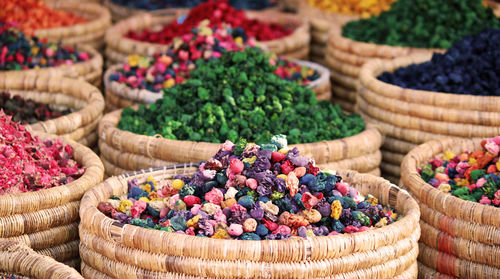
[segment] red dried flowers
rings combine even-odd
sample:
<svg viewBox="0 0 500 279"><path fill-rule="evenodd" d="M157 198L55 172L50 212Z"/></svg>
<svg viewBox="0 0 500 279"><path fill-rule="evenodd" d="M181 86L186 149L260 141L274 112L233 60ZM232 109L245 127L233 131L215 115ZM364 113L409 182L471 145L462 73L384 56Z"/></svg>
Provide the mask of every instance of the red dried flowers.
<svg viewBox="0 0 500 279"><path fill-rule="evenodd" d="M10 116L5 115L3 111L0 111L0 166L0 195L14 193L35 191L54 187L69 183L73 181L82 175L84 171L84 167L80 166L72 157L73 153L73 148L69 145L63 145L62 140L45 140L43 143L38 136L33 136L25 128L17 122L12 121Z"/></svg>

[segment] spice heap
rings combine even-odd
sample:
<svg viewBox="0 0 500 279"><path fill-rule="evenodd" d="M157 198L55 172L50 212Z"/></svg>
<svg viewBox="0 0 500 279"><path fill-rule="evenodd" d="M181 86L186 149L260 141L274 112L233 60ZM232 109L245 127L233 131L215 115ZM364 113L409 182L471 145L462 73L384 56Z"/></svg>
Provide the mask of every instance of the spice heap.
<svg viewBox="0 0 500 279"><path fill-rule="evenodd" d="M134 9L154 10L170 8L191 8L203 2L205 2L208 0L112 0L114 3ZM261 10L272 6L275 1L271 0L229 0L229 3L234 7L238 9L244 9Z"/></svg>
<svg viewBox="0 0 500 279"><path fill-rule="evenodd" d="M338 13L354 15L359 15L364 18L368 17L372 15L377 15L384 11L389 10L390 6L396 0L308 0L308 4L312 6L328 12L334 13Z"/></svg>
<svg viewBox="0 0 500 279"><path fill-rule="evenodd" d="M487 139L480 142L483 148L470 152L464 152L458 155L448 151L440 158L438 157L431 160L419 170L422 179L429 184L445 193L449 193L462 199L500 207L500 167L499 154L500 136Z"/></svg>
<svg viewBox="0 0 500 279"><path fill-rule="evenodd" d="M0 273L0 279L20 279L21 277L13 275L3 274L5 273Z"/></svg>
<svg viewBox="0 0 500 279"><path fill-rule="evenodd" d="M219 28L210 29L208 20L204 20L188 34L174 38L173 43L165 53L158 53L153 58L141 57L137 55L128 56L128 62L123 64L123 67L119 69L114 73L110 75L110 80L125 84L133 88L145 89L155 92L159 92L164 88L169 88L189 78L189 72L196 67L195 61L199 59L211 59L220 57L223 50L234 51L243 50L244 44L254 46L255 41L247 37L243 29L239 28L233 29L223 23Z"/></svg>
<svg viewBox="0 0 500 279"><path fill-rule="evenodd" d="M39 39L35 36L31 37L27 36L12 24L0 22L0 70L17 70L34 69L59 66L64 65L72 65L75 63L89 60L91 56L86 52L79 52L76 47L61 46L61 44L48 43L44 40Z"/></svg>
<svg viewBox="0 0 500 279"><path fill-rule="evenodd" d="M12 121L20 122L24 124L30 124L51 119L57 118L70 113L72 111L69 109L65 109L63 110L54 108L47 104L39 102L34 101L30 99L25 99L18 95L16 95L13 97L7 92L0 92L0 109L3 109L4 113L12 117Z"/></svg>
<svg viewBox="0 0 500 279"><path fill-rule="evenodd" d="M54 10L46 6L46 5L43 1L35 0L0 0L0 21L9 22L16 22L19 24L19 28L26 34L33 34L34 31L38 29L44 29L69 26L87 22L88 21L84 18L76 16L71 13L60 10Z"/></svg>
<svg viewBox="0 0 500 279"><path fill-rule="evenodd" d="M384 72L378 79L401 87L422 90L463 94L495 96L500 96L500 29L486 29L475 36L468 36L464 39L456 43L444 54L435 53L430 61L420 64L397 69L394 73Z"/></svg>
<svg viewBox="0 0 500 279"><path fill-rule="evenodd" d="M383 12L378 16L347 23L343 28L343 36L357 41L394 46L405 46L423 48L439 48L446 49L451 47L453 43L463 39L466 35L474 35L487 27L495 28L500 27L500 20L496 18L491 9L484 6L482 0L448 0L444 1L424 0L398 0L392 5L390 10Z"/></svg>
<svg viewBox="0 0 500 279"><path fill-rule="evenodd" d="M0 111L0 166L0 195L14 193L35 191L54 187L72 182L83 174L84 168L78 165L76 161L72 159L73 149L70 145L63 145L62 140L47 140L43 142L36 136L34 137L22 126Z"/></svg>
<svg viewBox="0 0 500 279"><path fill-rule="evenodd" d="M220 143L227 139L234 141L241 137L259 143L268 142L273 134L288 134L288 138L291 143L304 143L343 138L360 133L365 127L363 120L358 114L345 114L338 105L333 105L328 102L318 102L312 90L282 79L272 73L276 70L275 66L270 65L268 56L255 48L248 48L241 52L224 52L221 58L197 62L197 68L191 72L191 78L183 83L164 90L164 97L149 106L140 105L137 111L129 107L124 109L117 128L150 136L159 134L168 139L172 139Z"/></svg>
<svg viewBox="0 0 500 279"><path fill-rule="evenodd" d="M320 78L320 74L317 70L304 66L302 66L294 62L278 56L273 53L270 58L270 64L278 68L273 72L280 77L288 81L292 81L298 84L305 85L309 84L314 81Z"/></svg>
<svg viewBox="0 0 500 279"><path fill-rule="evenodd" d="M201 164L197 172L191 177L179 176L174 180L161 185L150 176L144 185L139 185L136 180L129 181L129 191L127 199L112 198L98 205L98 209L106 215L127 224L166 231L219 239L259 240L264 239L273 240L286 239L292 236L308 237L360 232L387 225L393 222L397 216L394 212L383 208L375 197L368 195L364 197L333 171L320 171L311 159L300 155L296 148L292 149L287 147L286 137L281 135L273 137L272 142L261 146L243 141L235 144L227 140L213 158Z"/></svg>
<svg viewBox="0 0 500 279"><path fill-rule="evenodd" d="M203 20L208 19L210 22L210 27L217 27L224 23L228 24L234 28L242 28L250 38L254 38L259 41L267 41L280 38L291 34L294 30L289 30L278 24L271 24L262 22L258 20L253 20L248 18L243 10L237 10L230 6L227 0L210 0L193 8L186 17L182 17L173 22L162 27L161 31L143 30L139 32L132 31L127 34L127 37L135 40L163 44L170 44L174 38L187 34Z"/></svg>

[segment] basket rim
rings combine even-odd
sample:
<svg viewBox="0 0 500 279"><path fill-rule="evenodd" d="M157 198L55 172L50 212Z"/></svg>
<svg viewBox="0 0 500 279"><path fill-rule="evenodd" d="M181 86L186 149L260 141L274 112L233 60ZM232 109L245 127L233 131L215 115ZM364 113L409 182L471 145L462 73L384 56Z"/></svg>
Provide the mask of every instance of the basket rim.
<svg viewBox="0 0 500 279"><path fill-rule="evenodd" d="M216 239L193 236L149 229L127 224L123 224L106 216L101 212L93 204L103 201L98 199L98 195L93 192L105 192L109 199L112 193L110 190L112 186L113 180L126 185L128 180L136 176L148 174L152 175L159 174L166 170L178 169L191 167L195 164L178 164L158 168L154 168L136 171L118 176L114 176L105 180L86 192L81 202L80 211L81 224L89 230L95 225L100 227L99 231L93 231L93 233L108 239L112 239L117 242L128 247L131 247L121 240L131 236L153 234L158 237L153 239L160 239L162 243L168 243L168 239L174 235L184 243L196 241L215 246L229 243L232 249L245 250L251 249L251 245L255 241L244 241L232 239ZM262 240L258 243L265 243L268 249L261 251L261 255L269 253L273 250L285 251L285 249L291 242L298 242L309 247L313 246L311 242L320 242L335 239L341 240L354 246L358 237L363 236L372 239L383 235L392 234L391 243L400 239L405 238L405 233L411 234L414 230L401 230L396 233L392 232L392 228L401 228L413 224L415 228L419 228L420 209L417 203L406 190L402 189L386 180L381 177L377 177L369 174L363 174L350 170L337 170L337 173L349 182L349 178L370 179L370 183L379 187L391 187L389 192L393 191L397 192L398 200L400 194L405 200L404 205L400 204L404 212L397 212L405 216L397 221L384 227L357 233L322 236L317 236L310 238L294 238L283 240ZM83 208L92 210L92 214L83 214ZM374 245L380 247L385 245L380 243ZM140 250L149 251L145 247ZM225 249L223 248L213 248L216 249Z"/></svg>
<svg viewBox="0 0 500 279"><path fill-rule="evenodd" d="M417 170L421 166L417 166L417 154L425 154L428 160L449 149L453 146L463 145L472 148L480 143L484 139L464 139L445 137L424 143L416 147L405 156L401 165L401 181L417 200L421 202L426 202L421 200L422 196L418 190L423 188L429 191L432 195L436 197L436 204L442 204L443 208L459 205L459 208L464 208L460 211L478 211L478 214L462 214L456 211L446 211L437 209L431 204L425 204L430 208L450 217L470 222L494 226L500 229L500 218L495 222L493 217L491 222L483 222L483 216L500 216L500 209L493 206L481 204L478 202L463 200L448 193L445 193L431 186L423 180ZM431 149L433 154L428 156Z"/></svg>
<svg viewBox="0 0 500 279"><path fill-rule="evenodd" d="M25 204L29 204L30 212L46 209L63 205L76 200L70 200L68 196L77 189L83 195L86 189L101 181L104 175L104 167L98 156L89 148L70 139L54 135L37 132L30 132L34 136L38 136L41 140L52 139L52 140L61 139L64 145L69 145L73 147L74 153L73 158L82 166L86 168L82 176L72 182L62 185L37 191L12 194L8 194L0 195L0 215L7 216L25 213L22 207ZM76 159L82 157L78 160Z"/></svg>

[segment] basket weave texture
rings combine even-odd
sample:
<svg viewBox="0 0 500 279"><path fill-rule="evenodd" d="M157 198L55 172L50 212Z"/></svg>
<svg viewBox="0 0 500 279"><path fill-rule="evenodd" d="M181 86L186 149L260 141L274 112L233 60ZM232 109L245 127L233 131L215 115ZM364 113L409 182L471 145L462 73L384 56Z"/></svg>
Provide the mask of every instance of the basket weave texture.
<svg viewBox="0 0 500 279"><path fill-rule="evenodd" d="M103 63L103 58L95 49L87 45L78 45L78 50L81 51L88 52L91 58L87 61L76 63L72 65L61 65L63 66L45 68L24 70L20 71L0 71L0 74L11 75L22 73L37 74L41 74L60 77L65 77L82 80L86 81L96 86L100 86L102 81Z"/></svg>
<svg viewBox="0 0 500 279"><path fill-rule="evenodd" d="M202 238L148 229L130 225L124 225L103 215L96 208L100 201L104 201L112 195L122 196L128 192L127 181L134 178L144 182L148 176L152 176L158 181L168 181L178 174L192 174L197 168L187 165L176 165L157 169L150 169L110 178L87 192L82 200L80 232L81 243L80 248L83 275L87 278L124 278L128 275L140 278L314 278L416 278L417 269L416 260L418 249L417 242L420 234L418 206L407 192L391 184L382 178L350 171L339 171L340 174L363 194L370 193L377 197L384 204L389 204L405 217L392 224L382 228L356 234L283 240L248 241Z"/></svg>
<svg viewBox="0 0 500 279"><path fill-rule="evenodd" d="M500 209L495 207L464 200L442 192L423 181L419 174L417 169L431 159L446 151L451 151L457 154L466 151L471 151L481 148L481 139L468 139L445 138L434 140L418 146L406 155L401 166L401 178L402 184L420 204L422 235L420 239L420 249L419 262L434 272L457 278L497 278L500 273Z"/></svg>
<svg viewBox="0 0 500 279"><path fill-rule="evenodd" d="M105 115L99 124L98 130L101 158L106 168L106 174L110 176L152 167L159 167L171 164L182 163L199 162L211 158L219 148L220 144L214 143L173 140L157 137L140 135L118 129L117 126L121 117L121 110L117 110ZM323 168L346 169L352 169L361 172L373 172L377 173L381 158L380 148L383 139L377 129L368 126L366 130L355 136L337 140L294 145L300 150L301 154L314 158L317 165Z"/></svg>
<svg viewBox="0 0 500 279"><path fill-rule="evenodd" d="M151 57L158 52L163 52L167 50L169 45L137 41L125 37L130 30L139 31L151 28L158 28L173 21L178 17L190 11L186 9L168 9L147 13L143 13L124 20L120 21L107 30L105 41L107 45L105 53L109 66L126 61L127 56L133 54L144 56ZM287 56L293 58L302 59L308 57L310 36L309 31L309 23L301 18L300 16L273 11L246 11L246 15L250 18L257 19L267 22L278 23L295 29L291 35L279 39L258 43L266 49L277 54Z"/></svg>
<svg viewBox="0 0 500 279"><path fill-rule="evenodd" d="M377 126L386 136L382 151L388 155L383 158L383 165L400 166L401 158L417 145L425 142L445 136L468 138L477 137L491 137L500 134L500 98L493 96L478 96L424 91L420 90L406 89L380 81L376 78L385 71L392 72L398 68L415 63L420 63L430 60L431 54L417 54L388 61L378 59L366 63L362 68L360 75L360 86L357 101L358 110L365 120Z"/></svg>
<svg viewBox="0 0 500 279"><path fill-rule="evenodd" d="M51 258L37 253L26 246L20 243L12 241L0 240L0 272L11 274L14 274L22 278L43 279L84 279L75 269L58 262Z"/></svg>
<svg viewBox="0 0 500 279"><path fill-rule="evenodd" d="M0 73L0 91L4 91L40 102L74 109L75 111L67 115L57 118L45 121L38 122L27 126L28 130L37 131L66 137L87 146L93 146L97 144L97 136L96 131L98 123L102 117L105 104L101 92L95 87L86 82L82 81L59 77L20 72L15 74L4 74Z"/></svg>
<svg viewBox="0 0 500 279"><path fill-rule="evenodd" d="M46 38L50 41L55 42L61 42L65 45L82 44L87 44L99 50L103 49L104 45L104 38L106 30L111 24L111 14L105 7L99 4L82 1L52 0L45 0L47 6L53 9L66 11L89 20L87 22L71 26L43 29L39 29L35 31L35 35L41 38Z"/></svg>
<svg viewBox="0 0 500 279"><path fill-rule="evenodd" d="M331 70L332 88L341 88L341 90L332 90L332 101L338 103L351 103L343 108L349 111L353 110L356 103L356 98L359 87L359 77L362 65L372 59L377 58L387 61L399 57L405 57L414 53L420 53L427 54L443 50L403 47L399 47L354 41L348 38L342 36L342 28L335 28L329 33L325 57L326 66Z"/></svg>
<svg viewBox="0 0 500 279"><path fill-rule="evenodd" d="M0 195L0 239L21 242L37 251L38 253L52 257L59 261L66 261L78 258L78 211L81 198L86 190L102 181L104 171L104 167L98 156L88 148L71 140L63 138L63 143L73 146L74 152L74 159L81 165L85 167L85 172L81 177L70 183L60 186L34 192ZM34 135L38 135L43 139L54 139L59 138L52 135L34 132Z"/></svg>
<svg viewBox="0 0 500 279"><path fill-rule="evenodd" d="M109 79L110 75L118 70L123 64L117 64L108 68L104 76L104 82L106 93L106 105L111 111L120 108L141 104L151 104L163 97L163 93L159 92L153 92L146 89L135 89L128 86ZM318 64L306 61L298 60L294 60L292 61L298 64L316 70L320 74L319 78L308 85L316 94L317 100L329 100L330 96L331 86L329 77L330 75L328 69ZM109 95L113 95L109 99Z"/></svg>

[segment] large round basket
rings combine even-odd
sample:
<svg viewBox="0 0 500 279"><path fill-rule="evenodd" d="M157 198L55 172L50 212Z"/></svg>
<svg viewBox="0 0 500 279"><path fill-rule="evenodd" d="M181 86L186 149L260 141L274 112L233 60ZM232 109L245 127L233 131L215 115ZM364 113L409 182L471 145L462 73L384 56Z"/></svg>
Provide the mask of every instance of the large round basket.
<svg viewBox="0 0 500 279"><path fill-rule="evenodd" d="M461 137L466 138L495 136L500 134L500 98L492 96L477 96L458 94L454 94L407 89L380 81L376 78L385 71L392 72L398 68L415 63L421 63L427 61L431 58L431 54L419 54L397 59L391 61L375 60L363 65L360 76L360 88L357 100L358 111L367 121L377 125L386 136L382 149L383 157L382 172L398 179L402 157L417 145L433 139L445 136Z"/></svg>
<svg viewBox="0 0 500 279"><path fill-rule="evenodd" d="M169 45L137 41L125 37L131 30L138 31L153 28L158 28L173 21L180 16L189 12L185 9L170 9L140 14L130 18L121 21L109 28L106 34L106 49L105 54L108 61L108 66L122 62L124 62L127 56L133 54L150 57L159 52L164 52L168 49ZM306 58L308 54L310 37L309 32L309 23L298 16L274 11L264 11L260 12L246 11L247 17L261 20L267 22L278 23L290 28L294 28L294 32L290 35L279 39L264 42L260 42L266 49L277 54L299 59Z"/></svg>
<svg viewBox="0 0 500 279"><path fill-rule="evenodd" d="M420 249L419 262L431 271L457 278L497 278L500 273L500 209L495 207L461 199L441 191L424 182L417 170L430 160L446 151L451 151L457 154L466 151L472 151L481 148L481 139L472 140L468 139L445 138L438 140L430 141L415 148L405 157L401 166L401 177L402 185L411 192L420 206L422 235L420 239Z"/></svg>
<svg viewBox="0 0 500 279"><path fill-rule="evenodd" d="M74 65L64 65L56 67L52 67L36 69L32 69L19 71L0 71L0 74L8 75L21 73L42 74L53 76L65 77L82 80L86 81L96 86L100 86L102 82L103 64L103 57L95 49L87 45L78 45L78 50L86 52L90 54L90 60L73 64Z"/></svg>
<svg viewBox="0 0 500 279"><path fill-rule="evenodd" d="M35 30L34 34L41 38L46 38L50 41L55 42L61 42L65 45L82 44L87 44L98 50L103 50L104 46L104 38L106 30L111 24L111 16L108 10L103 6L96 3L90 3L83 1L49 0L45 0L48 7L58 10L62 10L84 18L88 20L86 23L77 24L72 26Z"/></svg>
<svg viewBox="0 0 500 279"><path fill-rule="evenodd" d="M70 183L56 187L33 192L0 195L0 239L8 239L24 243L40 253L52 257L61 262L71 261L78 258L78 212L81 198L86 190L102 181L104 172L104 167L98 156L88 148L71 140L62 138L64 144L70 144L74 150L73 158L81 165L85 167L85 172L81 177ZM44 139L56 139L56 136L40 133L33 133Z"/></svg>
<svg viewBox="0 0 500 279"><path fill-rule="evenodd" d="M326 66L331 70L332 90L332 101L341 104L346 111L353 111L359 86L359 77L362 65L372 59L377 58L388 61L398 57L405 57L413 53L431 53L439 50L404 47L397 47L385 45L380 45L355 41L342 36L342 28L334 28L329 34L328 43L325 56L325 60Z"/></svg>
<svg viewBox="0 0 500 279"><path fill-rule="evenodd" d="M104 82L106 94L106 107L108 111L111 111L122 108L139 104L150 104L163 97L163 93L150 91L146 89L135 89L115 81L110 81L110 75L112 74L122 67L122 64L117 64L108 68L104 76ZM328 69L318 64L306 61L298 60L293 60L293 62L305 67L316 70L320 75L320 77L307 85L316 93L317 100L330 100L331 89L330 80L330 75Z"/></svg>
<svg viewBox="0 0 500 279"><path fill-rule="evenodd" d="M9 92L13 95L19 95L23 98L74 110L74 112L61 117L28 125L26 127L31 130L62 136L76 141L82 144L93 148L97 142L97 126L103 114L105 104L101 92L95 87L86 82L82 81L65 78L20 72L20 73L4 75L0 73L0 91L4 91Z"/></svg>
<svg viewBox="0 0 500 279"><path fill-rule="evenodd" d="M105 115L99 124L98 131L101 157L106 169L106 174L110 176L152 167L159 167L171 164L197 162L210 159L219 149L220 144L214 143L173 140L157 137L140 135L118 129L117 126L120 120L122 110L117 110ZM302 154L314 158L317 164L322 168L345 169L352 169L360 172L378 175L380 172L378 168L381 160L381 154L379 150L382 142L382 137L376 128L370 127L354 136L336 140L313 143L291 145L298 148Z"/></svg>
<svg viewBox="0 0 500 279"><path fill-rule="evenodd" d="M338 171L341 176L363 194L370 193L378 198L382 204L395 208L404 217L392 224L385 227L355 234L306 238L298 237L286 240L245 241L202 238L126 225L105 216L97 208L98 202L105 201L113 195L122 196L128 192L127 180L135 179L142 183L149 175L162 182L170 180L177 174L192 174L197 168L181 165L141 171L110 178L87 192L82 200L80 232L80 253L82 260L82 273L85 278L123 278L127 277L148 278L377 278L417 278L417 269L418 239L420 235L418 206L406 191L401 189L381 178L352 171Z"/></svg>
<svg viewBox="0 0 500 279"><path fill-rule="evenodd" d="M83 279L83 277L74 269L69 266L60 263L49 257L41 255L24 245L20 243L12 241L0 240L0 277L2 274L13 275L17 278L50 279L62 278L69 279Z"/></svg>

